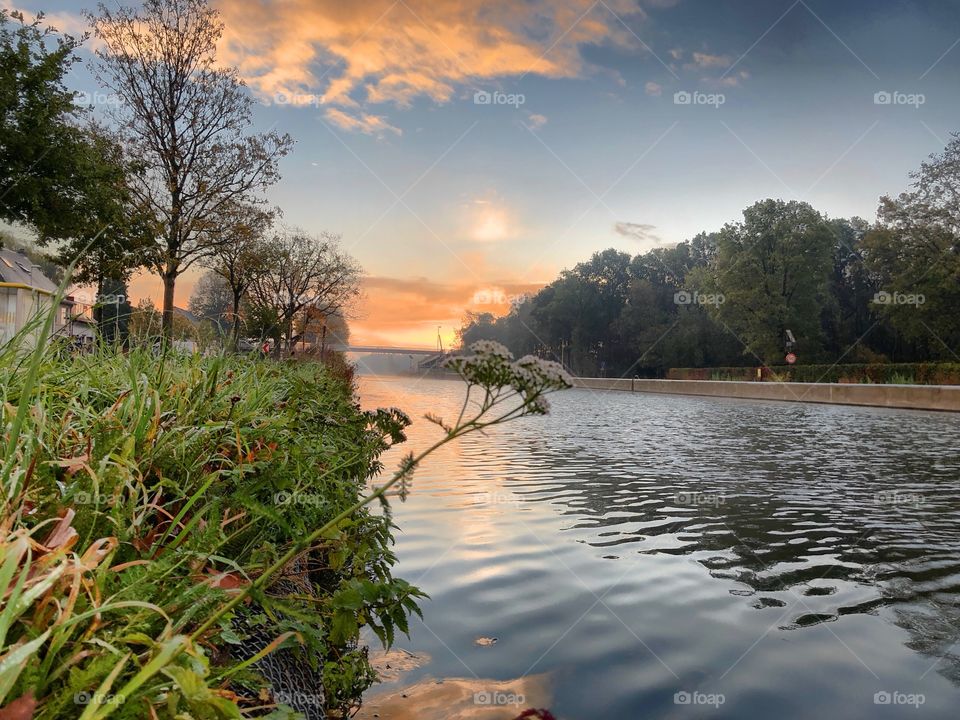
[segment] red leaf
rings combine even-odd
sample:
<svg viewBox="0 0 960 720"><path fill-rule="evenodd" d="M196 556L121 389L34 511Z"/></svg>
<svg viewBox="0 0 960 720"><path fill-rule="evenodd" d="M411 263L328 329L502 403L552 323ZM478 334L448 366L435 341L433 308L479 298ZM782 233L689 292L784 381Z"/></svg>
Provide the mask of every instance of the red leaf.
<svg viewBox="0 0 960 720"><path fill-rule="evenodd" d="M1 709L0 710L0 720L30 720L33 716L37 703L31 690Z"/></svg>

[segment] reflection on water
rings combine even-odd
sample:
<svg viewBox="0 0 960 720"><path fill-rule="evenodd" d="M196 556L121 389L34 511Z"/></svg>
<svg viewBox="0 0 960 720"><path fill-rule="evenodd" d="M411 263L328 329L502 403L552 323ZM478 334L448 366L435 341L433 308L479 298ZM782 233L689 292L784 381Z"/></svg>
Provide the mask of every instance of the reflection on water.
<svg viewBox="0 0 960 720"><path fill-rule="evenodd" d="M573 390L556 396L552 413L461 440L432 458L415 477L412 498L397 507L399 574L432 594L406 646L433 659L408 677L410 683L448 677L510 680L547 672L556 680L552 700L557 717L834 717L954 717L960 690L960 544L960 418L944 414ZM447 379L363 379L359 393L366 406L398 405L414 416L458 410L463 386ZM437 439L435 427L417 422L405 452ZM476 647L476 636L499 637L495 646ZM908 696L923 696L922 706L897 704ZM707 696L723 701L694 707Z"/></svg>
<svg viewBox="0 0 960 720"><path fill-rule="evenodd" d="M548 680L542 675L532 675L510 681L500 681L485 679L447 677L440 679L430 678L405 686L399 691L374 697L364 704L356 718L360 720L371 720L375 718L388 718L392 720L427 720L434 718L446 720L513 720L527 707L543 707L549 704Z"/></svg>

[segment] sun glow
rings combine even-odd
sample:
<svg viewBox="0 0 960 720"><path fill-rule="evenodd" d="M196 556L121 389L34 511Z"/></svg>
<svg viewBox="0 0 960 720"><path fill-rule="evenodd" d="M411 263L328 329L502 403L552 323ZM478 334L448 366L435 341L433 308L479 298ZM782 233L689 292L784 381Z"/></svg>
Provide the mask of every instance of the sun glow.
<svg viewBox="0 0 960 720"><path fill-rule="evenodd" d="M503 240L509 237L509 221L505 211L490 207L485 207L480 213L472 233L472 238L479 241L492 242Z"/></svg>

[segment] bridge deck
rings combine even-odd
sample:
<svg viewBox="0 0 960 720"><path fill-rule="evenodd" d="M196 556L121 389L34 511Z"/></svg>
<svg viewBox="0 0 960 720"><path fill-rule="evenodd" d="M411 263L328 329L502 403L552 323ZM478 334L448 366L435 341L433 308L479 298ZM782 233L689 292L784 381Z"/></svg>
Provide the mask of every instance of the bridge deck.
<svg viewBox="0 0 960 720"><path fill-rule="evenodd" d="M377 346L356 346L353 345L345 347L334 347L333 349L344 352L359 353L382 354L423 355L427 356L449 354L447 351L442 353L436 349Z"/></svg>

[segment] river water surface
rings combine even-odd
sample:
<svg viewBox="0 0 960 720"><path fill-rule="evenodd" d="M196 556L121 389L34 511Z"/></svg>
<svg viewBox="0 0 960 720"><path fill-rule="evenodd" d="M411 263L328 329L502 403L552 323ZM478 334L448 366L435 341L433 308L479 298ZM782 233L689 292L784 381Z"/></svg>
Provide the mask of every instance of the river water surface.
<svg viewBox="0 0 960 720"><path fill-rule="evenodd" d="M960 606L960 417L950 414L580 390L552 395L553 412L459 440L432 456L416 474L406 503L394 502L399 575L431 594L415 620L384 675L391 680L369 691L361 718L511 718L527 707L549 707L559 720L658 718L960 718ZM399 406L415 419L408 442L385 457L388 466L439 438L438 428L421 419L426 411L455 419L465 387L455 379L362 377L359 385L364 407Z"/></svg>

